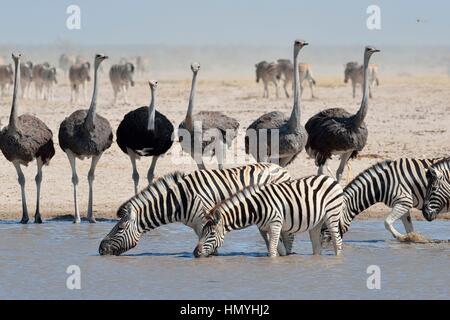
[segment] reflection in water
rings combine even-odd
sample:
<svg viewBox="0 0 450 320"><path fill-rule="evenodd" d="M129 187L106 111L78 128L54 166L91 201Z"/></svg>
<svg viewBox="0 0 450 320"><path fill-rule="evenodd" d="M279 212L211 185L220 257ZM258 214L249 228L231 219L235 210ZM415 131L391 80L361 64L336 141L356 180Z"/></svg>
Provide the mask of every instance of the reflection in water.
<svg viewBox="0 0 450 320"><path fill-rule="evenodd" d="M331 249L326 249L321 256L312 256L310 243L307 234L298 235L294 247L295 255L273 259L266 257L266 248L257 230L252 228L228 234L224 245L219 252L219 256L200 259L193 258L192 252L197 240L193 231L182 225L172 225L161 228L144 235L137 247L119 257L112 256L100 257L97 252L100 241L112 228L113 222L101 222L94 225L84 223L75 226L69 221L51 221L41 225L23 225L7 222L0 222L0 298L105 299L207 299L211 298L228 299L301 299L382 298L389 299L408 298L423 299L448 298L450 277L444 270L450 263L450 246L447 241L450 221L418 222L416 228L428 238L446 240L442 243L402 243L390 238L381 221L371 221L355 222L344 238L344 249L342 257L335 257ZM68 266L74 264L81 267L82 290L68 290L65 285L68 274L65 273ZM382 290L368 290L366 286L367 268L372 264L381 268Z"/></svg>

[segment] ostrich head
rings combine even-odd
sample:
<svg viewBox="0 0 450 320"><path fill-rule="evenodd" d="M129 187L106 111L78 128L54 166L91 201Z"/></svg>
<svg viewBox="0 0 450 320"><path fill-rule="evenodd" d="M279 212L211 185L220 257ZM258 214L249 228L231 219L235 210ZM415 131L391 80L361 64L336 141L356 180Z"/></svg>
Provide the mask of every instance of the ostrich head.
<svg viewBox="0 0 450 320"><path fill-rule="evenodd" d="M16 54L12 53L12 58L14 62L19 62L20 58L21 58L21 54L20 53Z"/></svg>
<svg viewBox="0 0 450 320"><path fill-rule="evenodd" d="M365 56L369 58L373 53L380 52L380 50L372 46L366 46L365 49Z"/></svg>
<svg viewBox="0 0 450 320"><path fill-rule="evenodd" d="M198 62L194 62L191 64L191 68L192 72L196 73L198 72L200 68L200 64Z"/></svg>
<svg viewBox="0 0 450 320"><path fill-rule="evenodd" d="M308 45L308 43L304 40L300 39L296 39L294 42L294 49L297 54L303 47Z"/></svg>
<svg viewBox="0 0 450 320"><path fill-rule="evenodd" d="M152 90L152 91L156 89L158 85L158 81L154 80L152 80L148 82L150 87Z"/></svg>
<svg viewBox="0 0 450 320"><path fill-rule="evenodd" d="M109 59L107 58L109 57L103 54L96 54L95 57L95 66L98 67L102 61L106 60L104 59Z"/></svg>

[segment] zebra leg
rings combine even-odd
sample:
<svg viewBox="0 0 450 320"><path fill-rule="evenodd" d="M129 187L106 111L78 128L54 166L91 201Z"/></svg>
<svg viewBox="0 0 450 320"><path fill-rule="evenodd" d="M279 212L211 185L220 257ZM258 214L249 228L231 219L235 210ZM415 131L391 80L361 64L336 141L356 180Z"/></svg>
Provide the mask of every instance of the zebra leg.
<svg viewBox="0 0 450 320"><path fill-rule="evenodd" d="M269 97L268 90L268 86L267 82L264 82L264 89L263 98L267 98Z"/></svg>
<svg viewBox="0 0 450 320"><path fill-rule="evenodd" d="M410 233L415 231L414 230L410 214L410 212L408 212L408 213L402 216L401 219L405 229L406 233Z"/></svg>
<svg viewBox="0 0 450 320"><path fill-rule="evenodd" d="M370 84L369 87L369 98L372 98L372 90Z"/></svg>
<svg viewBox="0 0 450 320"><path fill-rule="evenodd" d="M37 173L35 178L37 194L36 195L36 204L35 219L35 223L42 223L42 220L40 212L40 194L42 178L42 172L43 162L41 158L40 157L36 159L37 163Z"/></svg>
<svg viewBox="0 0 450 320"><path fill-rule="evenodd" d="M391 212L385 220L384 225L385 223L385 227L394 237L395 238L401 240L404 235L403 235L394 228L394 225L395 221L407 214L408 214L410 209L412 206L412 199L411 201L411 206L406 205L403 203L399 204L395 204Z"/></svg>
<svg viewBox="0 0 450 320"><path fill-rule="evenodd" d="M74 215L74 223L80 223L81 221L77 200L77 187L79 180L76 171L76 159L74 154L69 149L65 150L71 166L72 171L72 175L73 193L75 210Z"/></svg>
<svg viewBox="0 0 450 320"><path fill-rule="evenodd" d="M276 257L277 255L277 251L280 237L280 233L282 228L282 223L279 221L275 221L271 223L270 222L269 229L269 256L272 257Z"/></svg>
<svg viewBox="0 0 450 320"><path fill-rule="evenodd" d="M341 179L343 172L348 161L352 153L353 152L348 152L346 153L341 155L340 164L337 170L336 175L336 179L339 183Z"/></svg>
<svg viewBox="0 0 450 320"><path fill-rule="evenodd" d="M352 82L353 98L355 98L356 94L356 84L353 80Z"/></svg>
<svg viewBox="0 0 450 320"><path fill-rule="evenodd" d="M320 223L313 228L309 230L309 234L312 245L312 247L313 255L320 255L321 253L321 228L322 224Z"/></svg>
<svg viewBox="0 0 450 320"><path fill-rule="evenodd" d="M127 93L127 87L125 86L124 85L122 89L123 91L123 95L125 104L128 104Z"/></svg>
<svg viewBox="0 0 450 320"><path fill-rule="evenodd" d="M135 194L139 193L138 192L139 179L139 175L136 164L136 155L131 149L127 148L128 155L129 155L132 166L132 170L133 170L132 174L132 178L134 182L134 186Z"/></svg>
<svg viewBox="0 0 450 320"><path fill-rule="evenodd" d="M281 241L278 242L277 250L279 255L282 256L288 255L284 244L284 240L280 239ZM270 242L268 232L263 230L259 229L260 233L264 240L268 251L270 250Z"/></svg>
<svg viewBox="0 0 450 320"><path fill-rule="evenodd" d="M342 250L342 237L339 228L339 222L341 215L342 210L342 206L338 206L330 210L327 210L325 218L325 225L329 232L333 243L336 256L340 255ZM320 247L322 241L321 230L324 223L319 223L316 227L318 230Z"/></svg>
<svg viewBox="0 0 450 320"><path fill-rule="evenodd" d="M295 238L295 234L293 233L288 233L282 232L281 235L281 239L284 245L284 247L286 251L286 255L289 255L294 254L296 253L292 252L293 243ZM283 254L279 253L281 257L281 255Z"/></svg>
<svg viewBox="0 0 450 320"><path fill-rule="evenodd" d="M20 223L25 224L29 221L29 217L28 212L26 200L25 183L25 177L20 166L20 162L14 161L13 164L17 172L18 176L18 181L20 185L21 190L22 206L22 218L20 222Z"/></svg>
<svg viewBox="0 0 450 320"><path fill-rule="evenodd" d="M276 93L276 98L279 98L279 91L278 84L275 78L273 81L275 87Z"/></svg>
<svg viewBox="0 0 450 320"><path fill-rule="evenodd" d="M84 103L86 103L87 99L87 93L86 84L87 83L83 82L83 88L84 94L83 92L84 96Z"/></svg>
<svg viewBox="0 0 450 320"><path fill-rule="evenodd" d="M154 173L157 161L159 157L160 156L154 156L153 155L152 160L149 170L148 171L147 177L149 185L150 184L152 183L154 177Z"/></svg>
<svg viewBox="0 0 450 320"><path fill-rule="evenodd" d="M87 217L89 222L91 223L95 223L96 221L93 212L93 184L95 177L95 170L98 163L102 155L102 153L98 154L100 155L93 156L90 169L88 173L89 192L88 207Z"/></svg>

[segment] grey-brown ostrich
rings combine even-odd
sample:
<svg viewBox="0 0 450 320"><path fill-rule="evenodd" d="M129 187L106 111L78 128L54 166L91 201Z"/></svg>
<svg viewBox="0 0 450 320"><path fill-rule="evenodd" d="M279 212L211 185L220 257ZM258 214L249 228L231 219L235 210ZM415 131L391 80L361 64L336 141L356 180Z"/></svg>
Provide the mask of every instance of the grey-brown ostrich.
<svg viewBox="0 0 450 320"><path fill-rule="evenodd" d="M100 63L109 57L98 53L95 57L94 68L94 86L91 104L89 110L78 110L74 112L61 123L59 130L59 143L62 150L66 153L70 163L72 171L72 180L74 191L74 198L75 210L74 223L80 223L80 216L77 201L77 193L78 177L76 171L76 158L82 159L92 157L91 167L88 174L89 192L88 210L87 215L89 222L95 223L93 211L93 185L95 169L104 151L111 146L113 138L112 130L108 120L97 114L96 111L98 87L98 70Z"/></svg>
<svg viewBox="0 0 450 320"><path fill-rule="evenodd" d="M132 177L134 181L135 194L138 194L139 175L136 166L136 160L143 156L153 156L151 165L148 171L147 177L149 184L152 182L158 157L164 154L169 150L173 143L172 135L174 130L172 123L168 120L166 116L155 110L155 106L157 81L149 81L151 92L151 100L149 106L144 106L129 112L124 117L117 130L117 143L123 152L129 155L132 164L133 172Z"/></svg>
<svg viewBox="0 0 450 320"><path fill-rule="evenodd" d="M25 178L20 165L27 165L36 158L37 166L37 174L35 178L37 190L37 195L35 217L35 223L42 223L42 219L40 211L40 194L42 178L42 169L43 165L48 165L55 152L52 137L52 131L41 120L34 116L27 114L18 116L17 98L20 79L20 73L19 68L21 54L16 55L12 54L15 67L14 89L13 94L11 112L8 125L0 131L0 148L6 159L13 163L18 175L18 181L21 187L22 207L22 216L21 223L27 223L29 218L26 200L25 187Z"/></svg>
<svg viewBox="0 0 450 320"><path fill-rule="evenodd" d="M344 109L340 108L333 108L322 111L310 118L305 126L308 133L308 141L306 146L306 150L309 155L315 159L315 163L319 167L318 174L323 174L324 168L328 160L333 155L341 155L341 161L336 174L336 179L340 182L345 166L349 159L357 156L358 152L362 150L366 144L368 135L368 131L364 120L367 114L368 108L368 68L370 57L379 50L370 46L366 46L364 53L364 74L363 83L364 87L363 96L360 108L356 114L351 114Z"/></svg>
<svg viewBox="0 0 450 320"><path fill-rule="evenodd" d="M195 62L191 64L191 69L193 73L190 96L187 113L185 118L180 124L178 130L178 137L182 148L185 152L190 154L197 164L200 170L206 168L203 161L202 156L205 151L209 151L216 155L219 169L223 169L224 157L227 147L231 146L232 142L236 137L239 124L237 120L223 114L224 113L213 111L203 111L193 114L197 75L200 68L200 64Z"/></svg>
<svg viewBox="0 0 450 320"><path fill-rule="evenodd" d="M307 140L307 134L304 127L301 124L301 92L299 76L298 59L298 55L301 49L309 43L302 40L294 40L294 82L293 109L289 118L284 113L277 111L273 111L260 117L251 124L246 131L245 144L245 149L247 154L251 154L258 162L264 162L266 161L275 162L284 167L290 164L303 149ZM276 136L276 129L278 133L278 153L276 144L272 143L272 135ZM276 154L271 154L273 150Z"/></svg>

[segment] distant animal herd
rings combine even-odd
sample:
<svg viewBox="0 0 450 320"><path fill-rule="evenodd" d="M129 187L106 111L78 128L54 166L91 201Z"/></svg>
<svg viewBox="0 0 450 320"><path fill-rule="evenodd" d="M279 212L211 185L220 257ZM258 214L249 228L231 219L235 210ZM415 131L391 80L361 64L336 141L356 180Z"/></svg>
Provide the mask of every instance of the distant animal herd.
<svg viewBox="0 0 450 320"><path fill-rule="evenodd" d="M368 138L368 129L365 122L372 86L379 83L376 66L368 62L380 50L371 46L364 47L363 64L347 63L345 70L345 81L351 80L354 97L356 84L361 84L363 92L360 109L354 114L340 108L332 108L321 111L302 124L302 82L307 81L313 98L315 82L310 65L299 63L299 52L309 44L303 40L294 40L292 61L286 59L256 64L256 80L264 83L264 97L268 97L268 83L274 83L277 96L280 80L287 98L292 84L293 107L290 115L276 110L261 115L248 126L245 137L245 150L258 163L224 169L224 155L234 139L238 137L239 121L220 112L212 111L193 112L200 63L191 63L192 81L186 115L176 131L171 121L157 109L164 107L157 103L157 81L149 81L150 103L125 114L116 131L116 141L121 150L130 158L135 195L120 206L117 212L119 221L101 242L98 250L101 255L118 255L136 246L143 233L168 223L181 222L195 230L199 240L193 252L196 257L213 255L223 243L226 233L253 225L257 226L271 256L292 254L295 233L309 231L314 254L319 254L326 243L331 242L337 256L342 250L342 238L357 215L376 203L383 203L392 209L385 221L385 227L396 239L406 237L393 226L400 218L407 234L414 231L410 213L412 208L420 209L427 220L434 220L438 214L450 210L450 158L419 159L409 158L382 161L366 169L343 188L340 183L345 166L364 149ZM48 165L55 154L52 131L36 116L18 113L18 96L29 98L30 84L34 82L37 99L53 100L53 86L57 83L56 68L48 64L21 63L21 54L12 54L14 65L0 65L0 86L3 95L9 86L13 86L12 105L8 124L0 130L0 148L4 156L16 169L22 197L22 224L29 221L25 189L25 178L21 167L35 160L37 164L36 186L37 192L35 222L41 224L40 197L43 165ZM61 121L58 133L59 146L67 156L72 172L75 224L81 221L77 197L79 179L76 170L76 161L91 157L91 166L88 174L89 192L87 215L89 222L95 223L93 189L96 168L104 151L112 146L114 135L109 121L97 112L97 102L101 64L109 57L96 53L93 63L93 92L89 108L77 110ZM85 102L87 84L91 79L91 62L80 57L61 55L59 66L70 80L72 102L77 102L82 91ZM172 147L174 134L184 151L196 161L199 170L187 174L176 171L154 180L157 160ZM135 62L123 61L110 67L109 77L114 90L114 104L120 96L127 103L127 88L134 85L133 75L136 70L145 73L147 63L143 57ZM316 175L293 180L286 169L303 150L314 160L318 171ZM148 186L140 191L136 162L139 158L152 156L152 161L147 174ZM218 169L207 169L201 158L210 144L214 142L211 152L218 158ZM328 160L339 155L341 161L334 178L324 175ZM213 128L218 134L214 138L204 133Z"/></svg>

